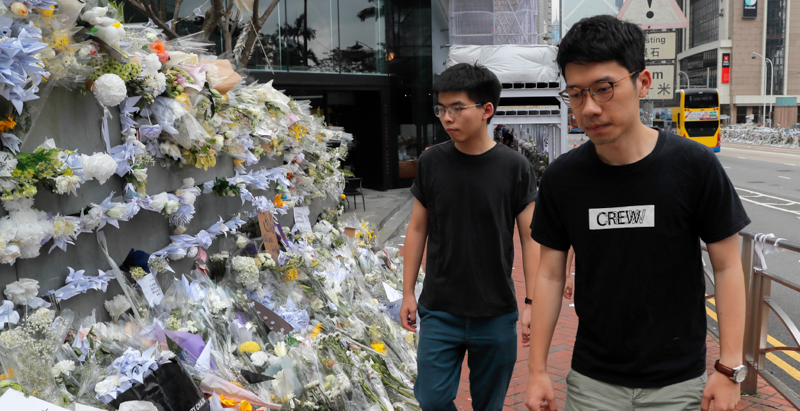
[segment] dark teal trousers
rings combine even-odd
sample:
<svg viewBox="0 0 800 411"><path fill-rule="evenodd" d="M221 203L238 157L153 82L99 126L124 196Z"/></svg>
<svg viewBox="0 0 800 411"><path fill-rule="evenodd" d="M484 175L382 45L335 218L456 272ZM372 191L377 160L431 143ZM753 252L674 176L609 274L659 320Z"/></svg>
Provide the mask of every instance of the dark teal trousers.
<svg viewBox="0 0 800 411"><path fill-rule="evenodd" d="M432 311L418 305L418 314L420 322L419 341L417 354L418 376L413 389L423 411L457 411L454 401L457 394L464 355L468 352L469 377L473 411L501 411L516 362L517 339L516 324L518 317L518 311L494 317L482 318L459 317L442 311Z"/></svg>

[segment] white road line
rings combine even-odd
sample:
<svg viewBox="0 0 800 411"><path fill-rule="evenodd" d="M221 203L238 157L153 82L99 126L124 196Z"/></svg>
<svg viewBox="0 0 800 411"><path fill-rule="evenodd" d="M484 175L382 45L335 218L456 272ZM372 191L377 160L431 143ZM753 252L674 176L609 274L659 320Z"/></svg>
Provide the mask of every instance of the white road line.
<svg viewBox="0 0 800 411"><path fill-rule="evenodd" d="M744 157L736 157L739 159L747 159Z"/></svg>
<svg viewBox="0 0 800 411"><path fill-rule="evenodd" d="M791 180L791 179L790 177L782 176L777 176L780 178L787 179Z"/></svg>
<svg viewBox="0 0 800 411"><path fill-rule="evenodd" d="M755 151L761 153L781 155L795 157L800 157L800 155L796 154L785 153L770 151L763 150L759 150L755 147L751 147L754 149L748 149L734 148L726 146L723 148L726 150L739 151L751 153Z"/></svg>
<svg viewBox="0 0 800 411"><path fill-rule="evenodd" d="M782 163L785 165L792 166L796 166L795 164L787 163Z"/></svg>
<svg viewBox="0 0 800 411"><path fill-rule="evenodd" d="M732 167L723 166L724 169L729 169Z"/></svg>
<svg viewBox="0 0 800 411"><path fill-rule="evenodd" d="M750 190L740 188L736 188L737 191L752 194L750 195L740 195L740 198L745 201L755 204L796 215L800 215L800 211L790 210L779 208L782 207L800 205L800 202L784 199L777 197L768 195ZM776 200L783 203L787 203L779 206L773 205L773 202L766 202L770 200L774 201ZM764 202L757 201L755 200L763 197Z"/></svg>

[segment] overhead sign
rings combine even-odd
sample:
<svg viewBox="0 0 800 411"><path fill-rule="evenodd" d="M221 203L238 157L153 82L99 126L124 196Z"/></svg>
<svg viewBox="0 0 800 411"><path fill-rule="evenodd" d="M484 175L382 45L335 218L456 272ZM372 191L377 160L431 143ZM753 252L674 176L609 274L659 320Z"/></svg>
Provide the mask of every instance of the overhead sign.
<svg viewBox="0 0 800 411"><path fill-rule="evenodd" d="M639 25L643 30L658 29L665 29L686 28L690 24L675 0L626 0L618 13L617 18L623 20Z"/></svg>
<svg viewBox="0 0 800 411"><path fill-rule="evenodd" d="M675 59L676 55L676 32L660 32L658 33L647 33L645 40L645 60L668 60Z"/></svg>
<svg viewBox="0 0 800 411"><path fill-rule="evenodd" d="M730 83L730 53L722 53L722 70L721 83Z"/></svg>
<svg viewBox="0 0 800 411"><path fill-rule="evenodd" d="M757 18L758 6L758 0L744 0L744 6L742 18L745 19Z"/></svg>
<svg viewBox="0 0 800 411"><path fill-rule="evenodd" d="M673 99L674 91L675 67L674 65L652 65L645 68L650 71L652 76L652 83L649 91L646 97L647 100L669 100Z"/></svg>

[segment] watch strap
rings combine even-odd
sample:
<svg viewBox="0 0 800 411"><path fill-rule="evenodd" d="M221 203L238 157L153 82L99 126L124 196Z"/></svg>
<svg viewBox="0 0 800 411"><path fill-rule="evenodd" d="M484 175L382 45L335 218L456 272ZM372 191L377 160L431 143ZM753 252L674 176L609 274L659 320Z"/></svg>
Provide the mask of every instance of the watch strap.
<svg viewBox="0 0 800 411"><path fill-rule="evenodd" d="M731 368L724 365L717 359L715 363L715 370L732 379L734 378L735 371Z"/></svg>
<svg viewBox="0 0 800 411"><path fill-rule="evenodd" d="M524 303L527 305L532 305L532 301L531 299L526 297L524 300Z"/></svg>

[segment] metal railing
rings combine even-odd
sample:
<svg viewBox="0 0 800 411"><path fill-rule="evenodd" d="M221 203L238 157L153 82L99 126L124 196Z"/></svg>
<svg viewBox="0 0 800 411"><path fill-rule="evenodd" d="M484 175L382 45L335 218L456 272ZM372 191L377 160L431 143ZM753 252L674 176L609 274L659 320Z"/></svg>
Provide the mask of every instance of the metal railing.
<svg viewBox="0 0 800 411"><path fill-rule="evenodd" d="M796 408L800 409L800 401L793 392L769 372L764 372L768 353L775 351L800 351L800 330L779 305L771 299L771 289L773 281L800 294L800 284L781 277L762 268L756 252L756 234L742 230L739 234L742 238L741 255L747 298L746 309L744 345L744 362L748 368L748 374L741 387L742 392L752 395L757 394L758 376L763 378ZM782 346L767 347L767 342L770 310L774 313L788 331L795 343L796 347ZM769 236L759 240L766 245L774 245L781 249L800 253L800 245ZM705 272L713 287L714 279L706 268ZM709 329L714 335L718 336L713 329Z"/></svg>

